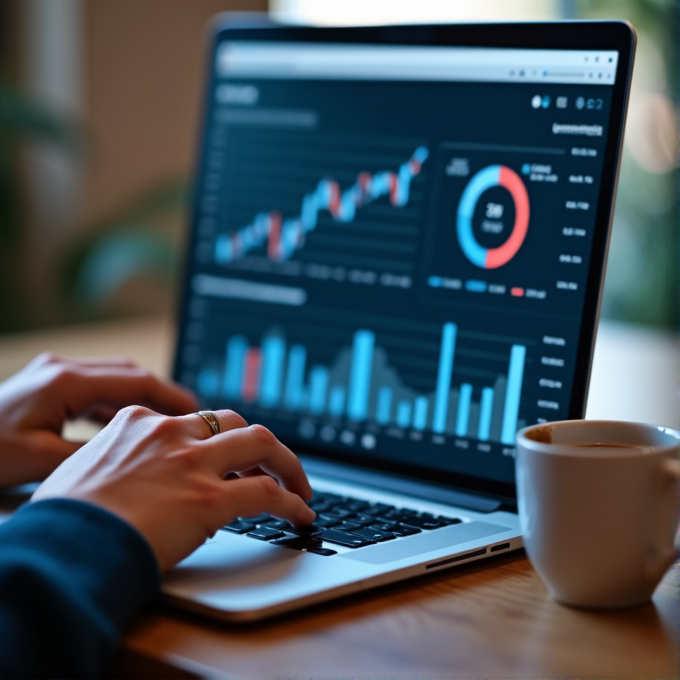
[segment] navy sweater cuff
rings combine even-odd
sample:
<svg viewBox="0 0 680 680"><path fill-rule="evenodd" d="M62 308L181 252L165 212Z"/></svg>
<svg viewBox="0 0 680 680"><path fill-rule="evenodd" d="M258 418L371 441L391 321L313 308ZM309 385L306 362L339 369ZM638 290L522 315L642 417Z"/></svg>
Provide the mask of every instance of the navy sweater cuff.
<svg viewBox="0 0 680 680"><path fill-rule="evenodd" d="M69 499L50 499L25 505L7 522L0 525L0 676L24 677L59 676L83 677L101 675L112 659L121 629L143 605L153 597L159 588L160 578L157 562L146 540L132 527L116 516L94 505Z"/></svg>

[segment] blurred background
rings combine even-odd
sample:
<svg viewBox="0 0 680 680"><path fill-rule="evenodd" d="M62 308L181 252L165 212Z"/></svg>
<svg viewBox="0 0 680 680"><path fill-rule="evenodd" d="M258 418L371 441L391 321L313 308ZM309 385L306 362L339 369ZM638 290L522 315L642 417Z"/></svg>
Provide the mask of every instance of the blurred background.
<svg viewBox="0 0 680 680"><path fill-rule="evenodd" d="M173 308L182 250L203 81L205 28L211 16L221 11L267 12L278 22L329 25L592 18L616 18L630 20L638 30L639 42L603 307L606 318L675 329L680 319L677 181L678 134L677 113L680 2L674 0L323 0L0 0L0 333L115 317L168 314Z"/></svg>

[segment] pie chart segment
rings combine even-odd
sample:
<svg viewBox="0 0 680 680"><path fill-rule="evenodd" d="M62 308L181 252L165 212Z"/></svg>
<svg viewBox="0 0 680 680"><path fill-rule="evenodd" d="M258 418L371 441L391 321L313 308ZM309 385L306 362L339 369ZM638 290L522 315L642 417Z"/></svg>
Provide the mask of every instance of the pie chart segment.
<svg viewBox="0 0 680 680"><path fill-rule="evenodd" d="M503 266L513 258L520 248L527 234L530 213L529 200L525 185L515 171L505 165L491 165L477 172L465 187L459 203L457 215L457 234L460 245L465 255L472 263L481 268L491 269ZM482 194L487 190L500 185L509 192L513 199L515 207L515 222L509 238L501 246L487 249L480 245L474 235L473 226L473 218L476 206Z"/></svg>

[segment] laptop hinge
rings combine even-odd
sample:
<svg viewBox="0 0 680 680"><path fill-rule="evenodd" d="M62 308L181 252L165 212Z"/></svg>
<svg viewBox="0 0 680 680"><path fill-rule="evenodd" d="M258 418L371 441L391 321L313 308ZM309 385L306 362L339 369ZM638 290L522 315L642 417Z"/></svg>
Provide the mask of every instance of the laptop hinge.
<svg viewBox="0 0 680 680"><path fill-rule="evenodd" d="M299 457L305 469L308 473L331 477L336 480L350 482L374 487L379 489L402 493L408 495L484 513L492 512L500 509L502 504L500 499L478 495L444 486L387 473L367 470L344 464L340 464L300 455Z"/></svg>

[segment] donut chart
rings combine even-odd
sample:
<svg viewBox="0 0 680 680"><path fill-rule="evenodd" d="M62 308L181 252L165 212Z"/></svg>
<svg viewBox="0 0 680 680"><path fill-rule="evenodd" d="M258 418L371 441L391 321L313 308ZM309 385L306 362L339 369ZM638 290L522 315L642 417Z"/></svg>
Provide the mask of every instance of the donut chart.
<svg viewBox="0 0 680 680"><path fill-rule="evenodd" d="M459 203L457 214L457 234L460 245L465 255L472 263L481 268L490 269L501 267L511 260L519 250L527 234L530 213L528 193L522 180L515 171L504 165L492 165L484 168L476 173L465 187ZM497 186L503 187L511 194L515 207L515 222L509 237L503 244L495 248L485 248L478 243L473 233L473 217L478 200L486 190Z"/></svg>

